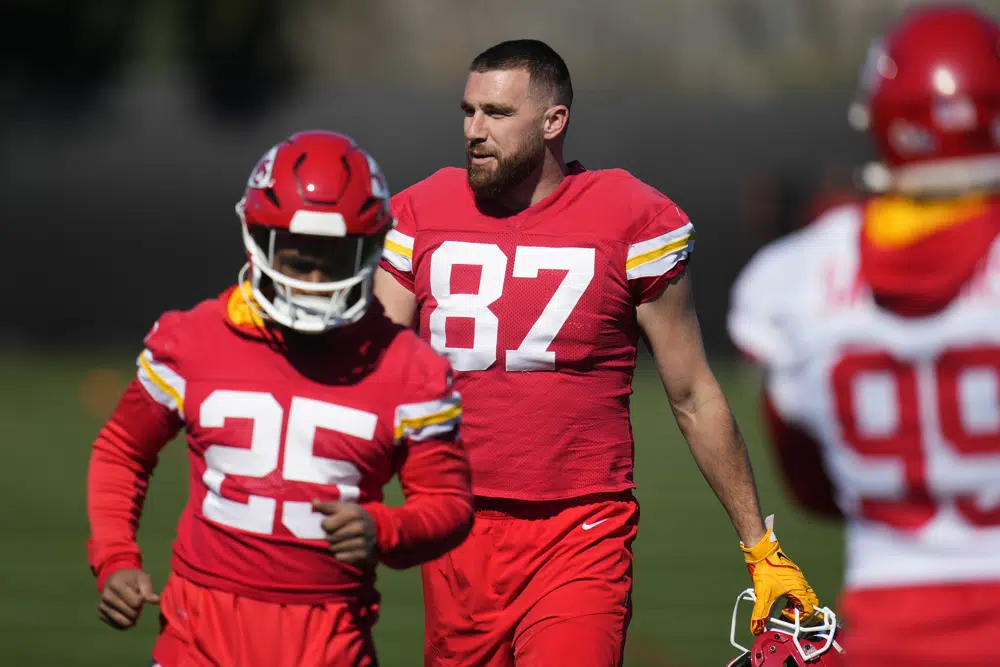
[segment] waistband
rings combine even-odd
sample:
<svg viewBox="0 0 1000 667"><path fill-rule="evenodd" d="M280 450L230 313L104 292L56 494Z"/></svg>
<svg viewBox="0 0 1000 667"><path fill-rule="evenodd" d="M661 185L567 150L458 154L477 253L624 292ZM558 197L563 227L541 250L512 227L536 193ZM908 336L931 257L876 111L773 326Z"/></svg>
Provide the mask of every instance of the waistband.
<svg viewBox="0 0 1000 667"><path fill-rule="evenodd" d="M476 518L500 520L506 519L529 520L539 520L553 517L568 509L609 502L636 502L631 490L618 492L591 494L567 499L540 501L531 501L477 496L473 499Z"/></svg>

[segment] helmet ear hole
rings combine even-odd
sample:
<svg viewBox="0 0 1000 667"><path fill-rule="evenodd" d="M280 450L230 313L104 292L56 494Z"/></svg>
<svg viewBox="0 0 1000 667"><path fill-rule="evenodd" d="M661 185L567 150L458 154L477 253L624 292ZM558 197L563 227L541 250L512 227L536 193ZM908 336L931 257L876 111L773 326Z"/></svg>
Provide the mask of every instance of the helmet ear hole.
<svg viewBox="0 0 1000 667"><path fill-rule="evenodd" d="M276 208L280 208L280 203L276 193L275 192L273 187L269 187L262 191L263 193L270 201Z"/></svg>

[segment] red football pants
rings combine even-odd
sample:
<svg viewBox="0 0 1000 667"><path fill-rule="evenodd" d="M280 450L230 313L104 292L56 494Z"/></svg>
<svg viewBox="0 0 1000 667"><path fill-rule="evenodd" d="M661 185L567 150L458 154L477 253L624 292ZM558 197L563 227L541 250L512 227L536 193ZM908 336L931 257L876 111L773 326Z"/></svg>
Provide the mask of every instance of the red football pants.
<svg viewBox="0 0 1000 667"><path fill-rule="evenodd" d="M370 628L377 617L377 606L350 601L341 601L322 604L282 604L260 601L198 586L173 574L160 597L161 631L153 651L154 662L164 667L370 667L377 665Z"/></svg>
<svg viewBox="0 0 1000 667"><path fill-rule="evenodd" d="M425 605L425 667L550 667L555 664L578 667L616 667L622 664L626 633L631 614L632 560L631 545L636 535L640 508L630 492L557 502L533 503L478 499L474 528L464 543L452 552L422 567Z"/></svg>
<svg viewBox="0 0 1000 667"><path fill-rule="evenodd" d="M846 591L840 602L840 613L844 621L844 667L883 667L887 665L905 665L909 667L994 667L1000 664L1000 582L983 582L978 584L961 584Z"/></svg>

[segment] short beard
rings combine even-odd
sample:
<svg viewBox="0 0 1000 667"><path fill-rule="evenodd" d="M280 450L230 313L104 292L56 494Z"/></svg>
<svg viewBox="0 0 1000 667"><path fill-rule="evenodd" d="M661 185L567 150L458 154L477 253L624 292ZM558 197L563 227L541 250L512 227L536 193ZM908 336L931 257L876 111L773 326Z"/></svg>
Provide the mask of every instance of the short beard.
<svg viewBox="0 0 1000 667"><path fill-rule="evenodd" d="M492 169L487 165L473 165L471 147L466 147L468 183L475 196L481 199L494 199L510 192L527 180L541 165L544 160L545 139L540 132L530 136L509 156L492 155L496 162Z"/></svg>

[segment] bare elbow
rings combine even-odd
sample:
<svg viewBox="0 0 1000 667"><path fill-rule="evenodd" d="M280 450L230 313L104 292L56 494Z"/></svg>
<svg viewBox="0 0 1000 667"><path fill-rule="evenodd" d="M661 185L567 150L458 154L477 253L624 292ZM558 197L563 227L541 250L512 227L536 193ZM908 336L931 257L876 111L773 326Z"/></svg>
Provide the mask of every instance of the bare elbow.
<svg viewBox="0 0 1000 667"><path fill-rule="evenodd" d="M706 372L682 382L664 383L667 389L668 399L672 410L677 417L693 418L706 405L715 403L719 400L726 401L720 385L710 372Z"/></svg>
<svg viewBox="0 0 1000 667"><path fill-rule="evenodd" d="M378 268L375 273L374 284L374 296L382 305L388 318L397 324L408 327L414 327L417 306L414 294L398 282L395 277L382 268Z"/></svg>

